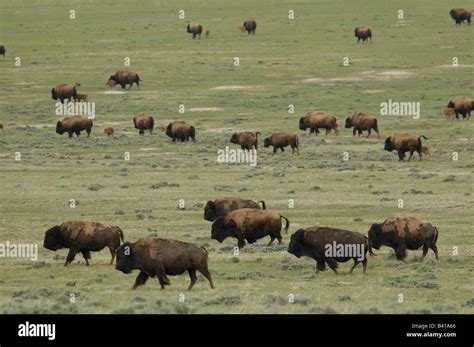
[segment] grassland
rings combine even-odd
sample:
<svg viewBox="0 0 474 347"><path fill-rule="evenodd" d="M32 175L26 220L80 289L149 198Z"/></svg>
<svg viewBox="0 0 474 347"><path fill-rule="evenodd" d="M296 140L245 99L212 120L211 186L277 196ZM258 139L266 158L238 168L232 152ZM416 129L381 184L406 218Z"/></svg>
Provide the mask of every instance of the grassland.
<svg viewBox="0 0 474 347"><path fill-rule="evenodd" d="M17 258L0 258L0 311L6 313L458 313L474 313L473 169L474 165L473 121L446 121L440 111L450 98L460 95L473 97L474 26L456 27L448 14L452 1L248 1L26 1L0 1L0 39L7 48L6 62L0 61L0 121L6 129L0 132L0 242L34 242L40 245L38 262ZM135 276L122 274L108 265L109 252L93 253L92 266L86 267L80 256L68 269L62 266L67 251L51 252L41 248L45 229L75 217L120 225L129 241L152 234L196 243L207 247L216 289L211 290L202 275L191 292L184 292L189 280L186 275L171 278L172 285L162 292L154 280L135 292L131 290ZM366 233L370 225L396 213L407 213L432 222L439 230L439 262L431 253L420 263L421 251L410 252L406 263L397 262L389 249L383 248L369 262L368 275L362 275L361 267L348 276L349 264L341 264L339 276L328 271L315 275L313 260L296 258L286 252L290 233L301 227L325 225ZM241 250L239 257L234 256L232 239L220 244L210 238L210 223L202 219L205 201L228 195L237 195L266 201L268 206L289 218L292 226L282 245L265 246L267 239ZM292 156L290 150L272 157L270 149L260 149L258 166L217 164L217 149L226 147L233 130L259 130L265 136L276 131L291 131L300 135L301 156ZM91 138L69 139L54 133L56 118L50 87L65 83L81 83L80 90L96 103L96 117ZM360 110L378 114L381 101L390 100L421 102L422 118L378 116L382 139L352 138L352 132L342 127L348 111ZM434 155L429 160L398 163L395 153L383 152L383 139L397 131L425 135ZM334 112L340 125L341 135L311 137L298 130L298 118L314 108ZM104 88L107 77L123 67L124 57L131 57L130 70L138 72L143 81L140 89L112 95ZM197 126L197 143L173 144L159 129L161 123L181 118ZM139 137L130 119L139 111L151 113L159 125L153 136ZM185 20L198 20L211 35L194 41L185 31ZM374 31L373 44L357 44L352 30L358 25L367 25ZM259 25L255 37L240 33L236 27L248 16L255 17ZM116 139L107 138L102 128L112 125L116 131ZM251 87L240 91L212 89L231 85ZM472 1L459 0L456 6L472 8ZM404 9L405 20L397 20L397 9ZM178 20L178 10L185 9L187 19ZM342 57L350 57L350 67L342 67ZM459 57L460 67L450 67L453 57ZM177 209L178 200L185 199L186 210ZM75 209L68 208L70 198L79 202ZM70 9L76 9L76 20L68 19ZM289 9L295 10L295 20L287 19ZM191 111L197 108L219 108L215 111ZM288 104L295 105L295 114L288 114ZM178 105L184 104L187 112L178 114ZM234 57L240 57L240 67L233 67ZM342 153L349 152L350 161L342 161ZM459 161L452 161L452 152L459 152ZM21 57L21 66L15 67L14 57ZM399 198L404 200L404 209L396 207ZM289 294L295 295L295 303L287 303ZM15 152L21 152L21 161L14 161ZM294 199L295 208L288 208L288 199ZM126 151L132 156L130 161L122 160ZM70 303L70 293L76 294L76 303ZM185 302L179 302L180 293L185 293ZM397 302L401 293L405 302Z"/></svg>

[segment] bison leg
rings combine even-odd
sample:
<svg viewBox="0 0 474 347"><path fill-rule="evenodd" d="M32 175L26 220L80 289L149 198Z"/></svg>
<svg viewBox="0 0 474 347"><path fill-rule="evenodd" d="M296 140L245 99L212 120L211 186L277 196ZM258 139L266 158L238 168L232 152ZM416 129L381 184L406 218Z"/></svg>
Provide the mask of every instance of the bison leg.
<svg viewBox="0 0 474 347"><path fill-rule="evenodd" d="M408 163L410 161L415 151L414 149L410 149L410 155L408 159Z"/></svg>
<svg viewBox="0 0 474 347"><path fill-rule="evenodd" d="M369 127L368 132L367 138L369 138L371 134L371 127L370 129Z"/></svg>
<svg viewBox="0 0 474 347"><path fill-rule="evenodd" d="M363 273L366 274L367 266L367 261L368 263L367 258L368 257L364 257L364 260L362 261L363 267Z"/></svg>
<svg viewBox="0 0 474 347"><path fill-rule="evenodd" d="M277 150L277 147L274 146L272 155L274 155Z"/></svg>
<svg viewBox="0 0 474 347"><path fill-rule="evenodd" d="M353 129L353 136L355 136L357 130L354 126Z"/></svg>
<svg viewBox="0 0 474 347"><path fill-rule="evenodd" d="M284 147L280 147L282 153L283 151L284 153Z"/></svg>
<svg viewBox="0 0 474 347"><path fill-rule="evenodd" d="M70 248L69 252L67 256L66 261L64 265L65 266L67 266L73 261L78 250L74 248Z"/></svg>
<svg viewBox="0 0 474 347"><path fill-rule="evenodd" d="M326 261L328 265L331 269L332 270L337 274L338 274L337 270L336 270L338 265L336 261L335 260L331 258L327 258Z"/></svg>
<svg viewBox="0 0 474 347"><path fill-rule="evenodd" d="M191 280L190 284L187 289L187 290L191 290L194 285L195 284L197 280L196 273L196 269L188 269L188 272Z"/></svg>
<svg viewBox="0 0 474 347"><path fill-rule="evenodd" d="M215 288L213 282L211 275L206 266L204 269L198 271L208 279L211 289L213 289Z"/></svg>
<svg viewBox="0 0 474 347"><path fill-rule="evenodd" d="M319 273L321 271L325 271L326 267L325 266L325 262L322 260L317 260L316 269L316 273Z"/></svg>
<svg viewBox="0 0 474 347"><path fill-rule="evenodd" d="M136 81L136 82L138 89L139 90L140 90L139 81Z"/></svg>
<svg viewBox="0 0 474 347"><path fill-rule="evenodd" d="M88 266L90 265L88 260L92 259L91 258L90 252L86 250L87 251L81 251L82 254L84 259L85 259L87 267Z"/></svg>
<svg viewBox="0 0 474 347"><path fill-rule="evenodd" d="M109 264L110 265L112 265L114 261L116 255L115 248L111 247L109 247L109 248L111 255L111 260Z"/></svg>
<svg viewBox="0 0 474 347"><path fill-rule="evenodd" d="M78 138L80 135L80 131L78 130L76 130L75 133Z"/></svg>
<svg viewBox="0 0 474 347"><path fill-rule="evenodd" d="M73 132L71 131L68 132L68 137L71 138L73 137Z"/></svg>
<svg viewBox="0 0 474 347"><path fill-rule="evenodd" d="M403 149L399 149L398 152L399 157L399 161L403 161L405 157L405 153L401 150Z"/></svg>
<svg viewBox="0 0 474 347"><path fill-rule="evenodd" d="M436 244L432 243L434 244L431 244L430 248L432 249L435 254L436 259L439 260L438 254L438 250Z"/></svg>
<svg viewBox="0 0 474 347"><path fill-rule="evenodd" d="M351 268L349 272L349 274L353 274L352 273L354 269L359 263L359 262L358 260L354 258L353 261L354 262L352 267Z"/></svg>
<svg viewBox="0 0 474 347"><path fill-rule="evenodd" d="M273 235L270 235L271 239L269 243L266 245L269 246L274 242L275 238Z"/></svg>
<svg viewBox="0 0 474 347"><path fill-rule="evenodd" d="M88 139L90 137L91 129L89 128L90 129L86 129Z"/></svg>
<svg viewBox="0 0 474 347"><path fill-rule="evenodd" d="M404 260L404 259L406 256L406 246L407 246L405 242L402 242L397 248L395 251L395 253L397 260L405 261Z"/></svg>
<svg viewBox="0 0 474 347"><path fill-rule="evenodd" d="M375 128L374 129L377 134L378 139L380 139L380 135L378 130L379 129Z"/></svg>
<svg viewBox="0 0 474 347"><path fill-rule="evenodd" d="M422 257L421 259L423 260L427 254L429 249L429 247L428 243L424 243L426 244L423 244L423 250Z"/></svg>
<svg viewBox="0 0 474 347"><path fill-rule="evenodd" d="M140 272L136 278L135 282L132 288L134 290L138 287L144 285L148 279L149 277L145 272L141 271Z"/></svg>

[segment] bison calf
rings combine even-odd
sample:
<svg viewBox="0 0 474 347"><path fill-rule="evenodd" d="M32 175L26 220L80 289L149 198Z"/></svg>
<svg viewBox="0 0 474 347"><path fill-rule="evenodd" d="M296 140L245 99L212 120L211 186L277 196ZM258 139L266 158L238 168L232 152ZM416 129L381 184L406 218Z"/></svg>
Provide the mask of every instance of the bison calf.
<svg viewBox="0 0 474 347"><path fill-rule="evenodd" d="M224 217L228 213L238 209L249 208L260 209L259 203L263 204L262 205L262 210L266 210L266 205L264 201L259 201L258 203L252 200L239 198L240 197L224 197L224 198L213 200L215 201L208 201L204 209L204 219L212 222L219 217Z"/></svg>
<svg viewBox="0 0 474 347"><path fill-rule="evenodd" d="M284 152L284 147L291 146L293 155L296 149L298 156L299 154L299 143L298 136L294 134L286 133L274 133L269 137L264 139L264 147L273 146L273 153L274 155L278 148L281 149L281 152Z"/></svg>
<svg viewBox="0 0 474 347"><path fill-rule="evenodd" d="M118 227L113 225L103 224L85 220L74 220L63 222L60 226L56 225L45 232L44 244L44 248L54 251L64 248L68 248L69 250L64 266L69 265L74 259L77 252L81 252L88 266L91 258L90 251L101 251L105 246L109 248L112 258L109 264L113 263L115 256L115 251L120 245L124 238L122 230Z"/></svg>
<svg viewBox="0 0 474 347"><path fill-rule="evenodd" d="M422 158L421 153L422 146L421 137L428 139L423 135L418 137L406 134L396 134L389 137L385 140L384 150L391 152L391 151L396 150L399 156L399 161L403 161L405 157L405 153L409 151L410 155L408 162L412 157L415 150L419 155L420 162Z"/></svg>
<svg viewBox="0 0 474 347"><path fill-rule="evenodd" d="M81 131L85 130L87 133L87 137L89 138L93 124L92 120L83 116L79 116L75 115L77 116L72 116L61 119L63 120L58 120L56 126L56 133L61 135L67 131L69 138L71 138L74 132L79 138Z"/></svg>
<svg viewBox="0 0 474 347"><path fill-rule="evenodd" d="M455 109L450 107L445 107L443 110L444 115L446 119L454 119L455 115Z"/></svg>
<svg viewBox="0 0 474 347"><path fill-rule="evenodd" d="M140 271L133 286L133 290L145 283L149 277L157 277L162 289L164 289L166 285L170 285L170 281L166 275L172 276L181 274L187 271L191 280L188 290L192 288L197 281L196 270L203 274L208 280L212 289L214 289L212 278L208 268L208 253L204 247L200 247L194 244L175 240L152 237L149 237L140 239L134 243L126 242L117 250L117 258L116 269L126 274L130 273L134 270Z"/></svg>
<svg viewBox="0 0 474 347"><path fill-rule="evenodd" d="M437 260L438 258L438 252L436 244L438 237L438 232L437 228L428 222L421 221L413 217L401 216L387 218L382 224L373 224L368 232L369 246L369 250L372 254L372 248L378 249L382 246L387 246L393 249L398 260L403 260L406 256L406 250L416 250L423 246L423 251L422 260L426 255L430 247L435 254Z"/></svg>
<svg viewBox="0 0 474 347"><path fill-rule="evenodd" d="M425 145L423 145L421 151L422 156L427 157L431 157L431 151L429 147Z"/></svg>
<svg viewBox="0 0 474 347"><path fill-rule="evenodd" d="M113 137L114 133L114 129L112 127L108 127L104 129L104 133L107 134L108 137L111 136Z"/></svg>
<svg viewBox="0 0 474 347"><path fill-rule="evenodd" d="M82 101L86 102L88 97L88 95L86 94L77 93L77 94L75 98L74 97L75 101Z"/></svg>
<svg viewBox="0 0 474 347"><path fill-rule="evenodd" d="M366 273L367 261L366 255L368 248L368 239L360 233L327 227L310 227L305 230L301 229L292 234L287 251L298 258L306 256L316 260L316 272L322 271L326 270L325 263L337 274L338 262L345 262L351 259L354 262L349 272L350 274L358 264L362 262L363 268L363 272Z"/></svg>
<svg viewBox="0 0 474 347"><path fill-rule="evenodd" d="M243 208L232 211L223 217L217 218L212 225L211 238L216 240L221 243L228 237L235 237L238 241L238 246L241 248L245 246L245 239L249 243L253 243L257 240L269 235L272 238L268 244L269 247L277 238L279 245L282 241L281 230L283 218L286 222L285 231L289 229L289 220L285 217L275 212L264 210L249 208Z"/></svg>

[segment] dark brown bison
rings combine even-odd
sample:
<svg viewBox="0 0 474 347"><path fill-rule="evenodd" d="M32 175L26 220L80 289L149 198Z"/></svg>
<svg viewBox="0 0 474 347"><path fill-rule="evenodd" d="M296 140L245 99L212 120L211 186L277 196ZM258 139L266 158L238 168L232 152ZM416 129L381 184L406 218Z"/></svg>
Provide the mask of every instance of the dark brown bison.
<svg viewBox="0 0 474 347"><path fill-rule="evenodd" d="M175 240L152 237L146 238L142 238L133 243L129 242L125 242L117 251L117 258L116 269L126 274L130 273L134 270L140 270L133 287L135 289L140 286L144 285L149 277L157 277L162 289L167 285L171 285L167 275L173 276L181 274L187 271L191 280L188 290L190 290L197 281L196 270L203 274L208 280L212 289L214 289L212 278L208 268L208 253L204 247L200 247L194 244Z"/></svg>
<svg viewBox="0 0 474 347"><path fill-rule="evenodd" d="M107 134L108 137L111 136L113 137L114 135L114 129L112 127L108 127L104 129L104 133Z"/></svg>
<svg viewBox="0 0 474 347"><path fill-rule="evenodd" d="M145 131L145 130L149 130L151 135L152 134L154 126L154 120L152 116L149 116L144 113L138 113L133 119L134 127L139 130L139 135L144 135Z"/></svg>
<svg viewBox="0 0 474 347"><path fill-rule="evenodd" d="M176 140L180 140L181 142L188 141L190 137L194 143L195 141L195 136L196 132L194 126L191 125L183 121L173 121L167 125L165 131L166 135L170 137L174 143Z"/></svg>
<svg viewBox="0 0 474 347"><path fill-rule="evenodd" d="M77 83L73 85L74 86L67 84L59 84L51 90L52 98L53 100L57 100L59 99L63 104L66 99L70 102L72 98L77 99L77 90L76 88L81 84Z"/></svg>
<svg viewBox="0 0 474 347"><path fill-rule="evenodd" d="M133 85L135 82L137 85L139 91L140 89L139 83L141 80L138 74L134 72L128 71L117 71L115 74L110 76L108 81L107 84L109 87L115 87L116 84L120 85L122 89L126 89L125 88L128 83L130 85L129 90ZM108 83L112 81L116 83Z"/></svg>
<svg viewBox="0 0 474 347"><path fill-rule="evenodd" d="M88 97L88 95L86 94L77 93L77 95L74 99L76 100L74 101L79 101L79 102L83 101L86 102Z"/></svg>
<svg viewBox="0 0 474 347"><path fill-rule="evenodd" d="M368 232L369 246L369 251L372 251L372 248L378 249L382 246L387 246L393 249L398 260L403 260L406 256L406 250L416 250L423 246L423 251L422 260L426 255L430 247L435 254L437 260L438 258L438 252L436 244L438 237L438 232L437 228L428 222L421 221L413 217L405 216L395 216L387 219L382 224L373 224Z"/></svg>
<svg viewBox="0 0 474 347"><path fill-rule="evenodd" d="M404 134L395 134L389 137L385 141L384 150L391 152L391 151L396 150L399 156L399 161L403 161L405 157L405 153L409 151L410 155L408 162L412 157L415 150L419 155L420 162L422 158L421 154L422 146L421 137L428 139L423 135L417 137L412 135Z"/></svg>
<svg viewBox="0 0 474 347"><path fill-rule="evenodd" d="M310 129L310 134L313 133L318 134L320 128L325 129L326 131L326 135L330 134L331 130L334 130L335 135L339 135L338 129L337 120L334 116L327 112L319 111L313 111L307 113L304 117L300 118L299 123L299 129L302 130Z"/></svg>
<svg viewBox="0 0 474 347"><path fill-rule="evenodd" d="M87 133L87 137L89 138L93 124L92 119L82 116L74 115L76 116L71 116L63 118L62 120L58 120L56 124L56 133L61 135L67 131L70 139L72 137L74 132L79 138L81 131L85 130Z"/></svg>
<svg viewBox="0 0 474 347"><path fill-rule="evenodd" d="M459 114L461 114L464 120L465 119L469 119L471 111L474 110L474 101L469 99L462 96L458 97L457 97L453 100L455 101L451 100L448 102L447 108L453 108L455 113L456 119L459 119Z"/></svg>
<svg viewBox="0 0 474 347"><path fill-rule="evenodd" d="M358 264L362 262L363 268L363 273L366 273L367 263L366 254L368 250L368 239L363 235L356 232L327 227L315 227L304 229L300 229L291 235L289 246L287 251L298 258L306 256L316 260L316 272L323 271L326 269L326 264L337 274L338 262L346 262L351 259L354 262L349 272L350 274Z"/></svg>
<svg viewBox="0 0 474 347"><path fill-rule="evenodd" d="M252 19L248 19L250 20L245 21L242 26L239 27L240 31L242 32L247 31L249 35L252 34L253 34L254 36L257 25L256 21Z"/></svg>
<svg viewBox="0 0 474 347"><path fill-rule="evenodd" d="M187 25L187 33L191 33L192 34L192 38L195 39L196 36L199 36L200 39L203 28L199 23L195 22L192 22Z"/></svg>
<svg viewBox="0 0 474 347"><path fill-rule="evenodd" d="M345 122L345 128L353 128L353 135L354 137L357 131L359 137L365 129L368 131L367 139L371 134L372 128L377 134L378 138L380 138L378 127L377 119L374 117L364 112L354 112L351 117L348 117Z"/></svg>
<svg viewBox="0 0 474 347"><path fill-rule="evenodd" d="M461 25L463 21L467 21L469 26L470 25L472 12L462 8L457 8L455 9L451 9L450 14L450 15L454 21L455 19L455 25Z"/></svg>
<svg viewBox="0 0 474 347"><path fill-rule="evenodd" d="M266 236L271 236L268 246L272 244L276 238L280 245L282 241L281 230L282 224L281 220L284 219L286 221L285 232L289 229L289 220L285 217L273 211L263 210L252 208L242 208L230 212L223 217L219 217L213 222L211 232L211 238L216 240L221 243L228 237L232 237L238 239L238 246L241 248L245 246L245 239L250 244Z"/></svg>
<svg viewBox="0 0 474 347"><path fill-rule="evenodd" d="M362 39L363 42L368 41L368 39L370 39L370 43L372 43L372 33L370 29L364 26L360 27L356 27L354 33L355 33L355 37L357 37L357 44Z"/></svg>
<svg viewBox="0 0 474 347"><path fill-rule="evenodd" d="M111 225L98 223L85 220L74 220L63 222L60 226L56 225L46 231L43 246L47 249L54 251L64 248L68 248L69 250L64 266L68 265L73 261L75 256L79 252L82 254L88 266L91 258L90 252L97 252L101 250L105 247L109 248L112 257L110 263L112 264L116 254L115 250L120 246L120 241L123 242L124 236L122 231L119 227Z"/></svg>
<svg viewBox="0 0 474 347"><path fill-rule="evenodd" d="M5 60L5 56L6 50L4 45L2 44L0 44L0 55L3 55L4 57L4 62Z"/></svg>
<svg viewBox="0 0 474 347"><path fill-rule="evenodd" d="M283 152L284 151L284 147L291 146L293 155L296 149L298 156L299 154L299 143L298 136L294 134L286 133L274 133L269 137L264 139L264 147L273 146L273 153L274 155L278 148Z"/></svg>
<svg viewBox="0 0 474 347"><path fill-rule="evenodd" d="M242 150L249 150L253 148L258 149L258 136L262 134L259 132L254 133L249 131L243 131L245 132L234 133L231 138L230 141L231 143L240 145Z"/></svg>
<svg viewBox="0 0 474 347"><path fill-rule="evenodd" d="M262 210L266 210L266 205L264 201L258 201L258 203L252 200L248 199L244 199L237 197L225 197L212 201L208 201L204 209L204 219L212 222L219 217L223 217L228 213L235 210L245 208L251 208L260 209L260 202Z"/></svg>

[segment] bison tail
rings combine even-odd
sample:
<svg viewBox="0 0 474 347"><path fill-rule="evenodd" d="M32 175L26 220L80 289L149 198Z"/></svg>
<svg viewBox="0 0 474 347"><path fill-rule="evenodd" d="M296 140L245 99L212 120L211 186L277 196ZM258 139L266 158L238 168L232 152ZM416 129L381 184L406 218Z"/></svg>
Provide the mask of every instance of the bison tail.
<svg viewBox="0 0 474 347"><path fill-rule="evenodd" d="M154 120L151 116L150 118L150 128L153 129L154 127Z"/></svg>
<svg viewBox="0 0 474 347"><path fill-rule="evenodd" d="M423 135L422 135L417 138L421 139L422 136L424 139L429 139Z"/></svg>
<svg viewBox="0 0 474 347"><path fill-rule="evenodd" d="M435 227L434 226L435 231L434 244L438 243L437 242L438 236L438 229Z"/></svg>
<svg viewBox="0 0 474 347"><path fill-rule="evenodd" d="M138 74L136 74L137 78L137 81L142 81L144 80L141 80Z"/></svg>
<svg viewBox="0 0 474 347"><path fill-rule="evenodd" d="M121 241L122 241L123 244L124 241L124 236L123 232L119 227L118 229L119 233Z"/></svg>
<svg viewBox="0 0 474 347"><path fill-rule="evenodd" d="M208 255L208 251L207 250L204 246L199 247L207 254L205 255Z"/></svg>
<svg viewBox="0 0 474 347"><path fill-rule="evenodd" d="M261 137L261 133L258 131L254 134L256 134L256 138L258 141L258 136L260 135Z"/></svg>
<svg viewBox="0 0 474 347"><path fill-rule="evenodd" d="M80 83L75 83L73 87L76 88L76 87L80 87L81 86Z"/></svg>
<svg viewBox="0 0 474 347"><path fill-rule="evenodd" d="M262 210L266 210L266 205L265 201L261 200L262 201L258 201L259 204L260 202L262 206Z"/></svg>
<svg viewBox="0 0 474 347"><path fill-rule="evenodd" d="M378 122L376 118L374 118L373 129L379 130L378 129Z"/></svg>
<svg viewBox="0 0 474 347"><path fill-rule="evenodd" d="M299 138L296 134L296 145L299 145Z"/></svg>
<svg viewBox="0 0 474 347"><path fill-rule="evenodd" d="M285 217L281 215L280 216L280 220L284 219L286 222L285 229L284 229L286 233L288 231L290 223L288 219Z"/></svg>

